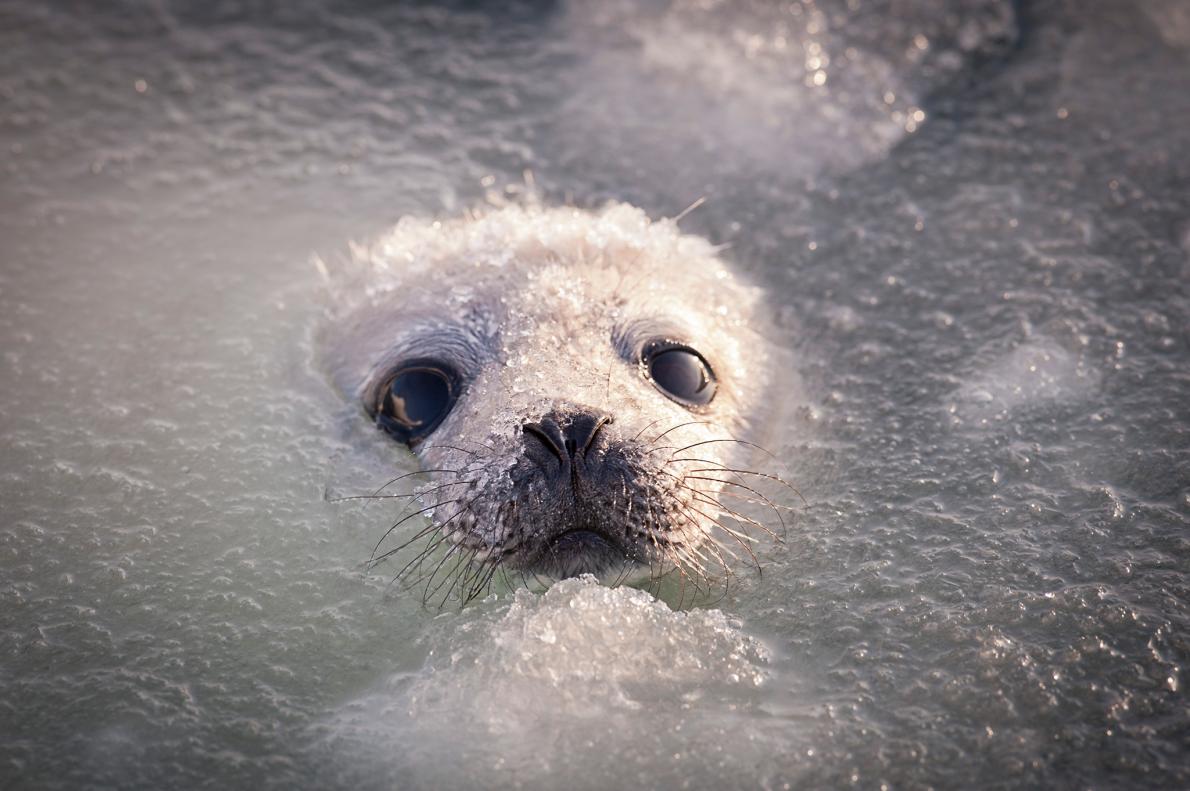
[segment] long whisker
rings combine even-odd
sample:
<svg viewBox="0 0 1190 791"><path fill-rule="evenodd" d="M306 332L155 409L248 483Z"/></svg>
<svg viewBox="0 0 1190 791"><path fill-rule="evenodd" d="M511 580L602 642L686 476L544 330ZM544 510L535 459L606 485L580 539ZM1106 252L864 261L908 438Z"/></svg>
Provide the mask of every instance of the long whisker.
<svg viewBox="0 0 1190 791"><path fill-rule="evenodd" d="M702 468L694 468L689 471L717 472L743 474L768 478L786 487L802 501L803 506L808 506L808 502L798 489L784 479L777 475L750 470L728 467L720 462L709 459L693 457L684 457L680 458L671 458L666 464L681 462L700 462L715 465L712 469Z"/></svg>
<svg viewBox="0 0 1190 791"><path fill-rule="evenodd" d="M374 494L378 494L392 484L409 477L425 474L442 473L458 474L459 470L444 468L431 468L429 469L422 469L406 473L396 477L390 480L375 491Z"/></svg>
<svg viewBox="0 0 1190 791"><path fill-rule="evenodd" d="M445 483L428 490L399 494L389 495L358 495L339 497L328 500L328 502L339 502L353 500L373 500L394 499L419 498L448 487L477 482L473 479L468 480Z"/></svg>
<svg viewBox="0 0 1190 791"><path fill-rule="evenodd" d="M633 504L632 498L629 495L627 478L622 472L620 476L621 482L621 490L623 494L625 503L624 520L625 524L631 524L631 519ZM631 571L631 567L628 563L624 563L617 577L613 582L612 587L618 587L623 584Z"/></svg>
<svg viewBox="0 0 1190 791"><path fill-rule="evenodd" d="M732 442L750 447L761 451L776 460L775 456L765 448L755 443L748 441L728 437L730 438L718 438L705 440L688 445L675 451L675 455L690 449L704 445L716 443L728 442Z"/></svg>
<svg viewBox="0 0 1190 791"><path fill-rule="evenodd" d="M684 427L694 425L712 425L710 421L688 421L674 426L653 438L648 444L652 445L671 432Z"/></svg>
<svg viewBox="0 0 1190 791"><path fill-rule="evenodd" d="M734 575L730 566L720 550L724 549L719 542L712 537L708 537L710 538L706 545L707 549L713 554L723 570L723 593L719 600L727 596Z"/></svg>
<svg viewBox="0 0 1190 791"><path fill-rule="evenodd" d="M746 522L755 526L764 532L776 541L780 542L781 539L772 529L760 522L736 511L728 507L704 493L690 487L685 487L704 502L726 513L730 518L740 522ZM748 540L755 542L757 540L749 536Z"/></svg>
<svg viewBox="0 0 1190 791"><path fill-rule="evenodd" d="M653 426L665 419L666 418L662 417L654 420L649 423L642 428L633 438L633 442L639 439L640 436L646 431Z"/></svg>
<svg viewBox="0 0 1190 791"><path fill-rule="evenodd" d="M808 506L808 502L804 496L794 486L778 476L756 471L722 467L717 468L696 468L689 471L692 472L725 472L762 477L779 483L786 487L800 499L804 506Z"/></svg>
<svg viewBox="0 0 1190 791"><path fill-rule="evenodd" d="M695 597L703 595L709 598L719 578L723 580L725 585L732 575L730 567L722 554L723 547L710 536L700 547L688 547L685 553L688 562L694 555L707 563L711 562L703 550L709 552L717 563L724 571L724 577L716 578L699 563L699 575L704 587L699 587L695 580L694 593Z"/></svg>
<svg viewBox="0 0 1190 791"><path fill-rule="evenodd" d="M676 226L683 219L692 212L704 204L708 199L707 195L702 195L675 216L669 219Z"/></svg>
<svg viewBox="0 0 1190 791"><path fill-rule="evenodd" d="M394 580L401 580L411 588L420 582L420 577L412 580L405 578L405 574L415 568L420 569L422 563L430 557L443 543L448 541L448 536L444 533L436 533L423 549L403 566L394 576ZM437 527L432 526L414 538L419 538Z"/></svg>
<svg viewBox="0 0 1190 791"><path fill-rule="evenodd" d="M374 560L373 567L384 560L397 554L424 536L435 532L439 533L428 552L432 552L432 547L440 544L442 539L448 538L445 528L458 516L466 511L470 506L472 501L467 501L450 517L440 524L432 523L396 548L389 550ZM437 505L447 505L461 501L462 497L455 500L446 501ZM404 572L403 568L396 576L400 576Z"/></svg>
<svg viewBox="0 0 1190 791"><path fill-rule="evenodd" d="M720 502L697 490L686 487L702 502L723 512L727 517L739 522L745 522L758 528L776 540L779 540L775 533L769 528L763 524L724 505ZM758 539L741 533L745 539L754 543L758 543Z"/></svg>
<svg viewBox="0 0 1190 791"><path fill-rule="evenodd" d="M423 492L418 492L420 499L450 486L456 485L451 483L436 486ZM409 508L415 501L410 501L398 516L399 517L407 513ZM463 499L468 495L462 492L455 501ZM440 504L447 504L453 501L440 501Z"/></svg>
<svg viewBox="0 0 1190 791"><path fill-rule="evenodd" d="M443 533L436 533L429 539L424 547L404 564L392 577L393 582L400 581L405 587L412 587L418 582L416 578L412 579L407 575L415 569L420 570L423 564L448 539Z"/></svg>
<svg viewBox="0 0 1190 791"><path fill-rule="evenodd" d="M749 555L757 569L758 574L763 572L759 560L746 541L743 535L725 526L721 522L707 514L693 505L687 505L687 507L709 520L737 541L745 550Z"/></svg>
<svg viewBox="0 0 1190 791"><path fill-rule="evenodd" d="M452 544L431 573L428 579L422 598L422 605L428 607L430 601L445 584L454 577L454 572L458 570L464 561L465 550L459 544ZM452 555L455 562L449 573L443 576L441 581L431 590L434 580L442 570L450 561L451 561Z"/></svg>
<svg viewBox="0 0 1190 791"><path fill-rule="evenodd" d="M384 534L377 543L372 552L372 557L374 558L377 550L387 537L402 524L409 519L420 514L430 511L442 505L458 501L457 499L443 503L435 503L418 510L405 516L392 525Z"/></svg>
<svg viewBox="0 0 1190 791"><path fill-rule="evenodd" d="M754 497L736 492L720 490L716 494L722 496L726 496L741 500L747 503L755 505L763 505L792 513L796 513L795 509L787 505L765 503L760 497ZM720 481L725 484L743 486L730 481ZM778 519L780 517L778 512Z"/></svg>
<svg viewBox="0 0 1190 791"><path fill-rule="evenodd" d="M472 561L477 561L473 570L469 567L467 573L459 579L459 592L462 606L474 598L490 578L490 574L494 572L496 565L485 560L478 560L479 552L477 548L472 555Z"/></svg>
<svg viewBox="0 0 1190 791"><path fill-rule="evenodd" d="M475 549L462 549L457 555L456 562L445 575L442 580L427 597L426 606L429 606L429 602L438 591L442 589L442 596L434 609L441 611L455 590L458 580L468 575L471 568L475 561Z"/></svg>
<svg viewBox="0 0 1190 791"><path fill-rule="evenodd" d="M773 510L781 526L782 537L787 535L787 527L779 509L783 507L790 512L794 510L786 506L780 506L759 491L741 482L726 480L704 476L693 475L686 473L679 480L689 479L694 480L704 480L740 488L752 493L762 500L769 508ZM689 472L702 471L710 471L733 473L738 474L751 471L735 470L721 466L712 470L708 470L704 468L698 468ZM700 460L709 463L715 463L708 460ZM678 478L678 476L671 474L671 477Z"/></svg>
<svg viewBox="0 0 1190 791"><path fill-rule="evenodd" d="M430 449L444 448L458 451L473 457L480 455L477 451L459 447L455 445L443 443L433 443L419 446L418 451L420 453ZM490 452L494 452L494 449L479 443L474 443Z"/></svg>
<svg viewBox="0 0 1190 791"><path fill-rule="evenodd" d="M490 590L492 582L497 572L503 568L502 565L491 563L484 564L485 571L484 575L470 592L463 602L464 605L477 598L485 592Z"/></svg>

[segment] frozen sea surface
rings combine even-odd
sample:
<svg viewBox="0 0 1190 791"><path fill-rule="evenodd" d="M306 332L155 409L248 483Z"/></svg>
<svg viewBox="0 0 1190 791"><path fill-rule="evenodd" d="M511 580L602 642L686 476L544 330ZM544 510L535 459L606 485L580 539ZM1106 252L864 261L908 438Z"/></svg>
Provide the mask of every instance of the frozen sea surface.
<svg viewBox="0 0 1190 791"><path fill-rule="evenodd" d="M1190 786L1190 299L1190 14L1182 0L1074 2L522 2L496 15L479 4L302 3L4 3L0 16L0 788L397 787L1178 787ZM505 592L462 610L434 611L363 563L400 508L326 501L326 493L369 492L412 464L329 387L313 346L326 301L314 257L330 260L406 215L455 215L528 172L551 202L626 199L661 217L708 198L682 225L729 247L724 255L766 285L808 394L769 441L808 503L770 491L797 512L784 543L763 548L764 575L744 573L715 607L676 612L641 591L570 580L543 593Z"/></svg>

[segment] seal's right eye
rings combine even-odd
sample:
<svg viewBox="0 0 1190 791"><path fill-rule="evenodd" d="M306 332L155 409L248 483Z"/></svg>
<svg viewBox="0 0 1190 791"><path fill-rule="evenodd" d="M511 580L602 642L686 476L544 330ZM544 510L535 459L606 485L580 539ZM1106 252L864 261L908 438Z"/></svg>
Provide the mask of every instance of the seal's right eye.
<svg viewBox="0 0 1190 791"><path fill-rule="evenodd" d="M383 391L376 415L376 423L397 440L411 446L423 439L437 427L449 412L456 398L456 379L448 369L429 363L417 363L398 370Z"/></svg>

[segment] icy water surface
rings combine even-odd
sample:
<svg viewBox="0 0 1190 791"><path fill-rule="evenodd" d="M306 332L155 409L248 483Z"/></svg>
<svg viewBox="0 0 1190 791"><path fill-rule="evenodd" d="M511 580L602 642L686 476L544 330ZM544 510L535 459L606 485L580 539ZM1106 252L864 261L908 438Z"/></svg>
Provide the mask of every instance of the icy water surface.
<svg viewBox="0 0 1190 791"><path fill-rule="evenodd" d="M1190 13L1180 0L1073 2L842 2L522 4L496 14L475 4L122 4L8 3L0 7L0 432L0 787L864 787L1182 787L1190 784L1190 722L1185 694L1190 602ZM370 491L411 464L328 385L313 343L326 303L318 267L406 215L455 215L528 171L550 202L633 201L655 216L674 215L703 194L710 200L683 221L769 289L807 392L769 442L808 501L771 491L798 512L784 544L763 548L764 575L745 572L715 607L675 612L643 591L574 581L438 612L362 565L400 507L326 502L326 492Z"/></svg>

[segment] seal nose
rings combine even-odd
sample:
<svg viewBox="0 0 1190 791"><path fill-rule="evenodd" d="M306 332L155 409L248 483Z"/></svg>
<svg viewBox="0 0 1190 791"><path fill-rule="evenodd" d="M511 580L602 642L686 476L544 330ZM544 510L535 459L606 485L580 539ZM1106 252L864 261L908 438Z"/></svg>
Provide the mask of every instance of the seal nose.
<svg viewBox="0 0 1190 791"><path fill-rule="evenodd" d="M569 423L563 428L564 446L571 461L581 454L585 455L594 442L597 435L604 425L612 422L611 415L584 412L573 415Z"/></svg>
<svg viewBox="0 0 1190 791"><path fill-rule="evenodd" d="M543 470L560 472L573 466L586 456L602 428L613 421L612 417L605 413L584 410L571 412L553 412L545 416L538 422L524 424L523 429L527 455L537 463Z"/></svg>

